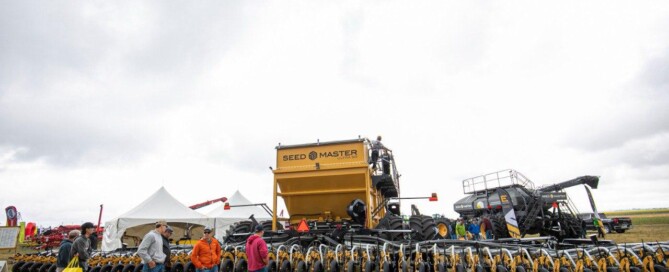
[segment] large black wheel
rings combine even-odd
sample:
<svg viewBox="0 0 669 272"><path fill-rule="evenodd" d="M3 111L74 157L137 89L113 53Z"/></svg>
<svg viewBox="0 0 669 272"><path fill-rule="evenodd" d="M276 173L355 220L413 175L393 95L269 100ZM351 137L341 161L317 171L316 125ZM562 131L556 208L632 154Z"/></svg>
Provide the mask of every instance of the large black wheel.
<svg viewBox="0 0 669 272"><path fill-rule="evenodd" d="M437 264L437 272L446 272L446 268L444 263L442 262L441 262Z"/></svg>
<svg viewBox="0 0 669 272"><path fill-rule="evenodd" d="M345 271L350 272L356 271L355 270L356 267L354 262L353 261L349 261L347 264L347 270Z"/></svg>
<svg viewBox="0 0 669 272"><path fill-rule="evenodd" d="M367 261L366 263L365 261L365 272L372 271L378 271L376 263L375 263L371 261Z"/></svg>
<svg viewBox="0 0 669 272"><path fill-rule="evenodd" d="M424 262L420 262L418 266L418 268L419 272L430 272L430 268L429 264Z"/></svg>
<svg viewBox="0 0 669 272"><path fill-rule="evenodd" d="M507 268L505 266L501 265L497 265L497 271L500 272L508 272Z"/></svg>
<svg viewBox="0 0 669 272"><path fill-rule="evenodd" d="M409 224L413 232L414 236L414 240L421 241L433 240L437 235L437 231L435 222L433 218L429 216L423 215L414 215L410 217Z"/></svg>
<svg viewBox="0 0 669 272"><path fill-rule="evenodd" d="M235 265L235 267L234 271L237 272L244 272L248 271L248 264L246 260L244 259L239 259Z"/></svg>
<svg viewBox="0 0 669 272"><path fill-rule="evenodd" d="M131 264L127 264L129 265L125 265L122 271L123 272L133 272L135 268L135 265ZM172 272L172 270L168 271L171 272Z"/></svg>
<svg viewBox="0 0 669 272"><path fill-rule="evenodd" d="M58 265L54 264L49 268L48 272L55 272L57 270L57 266Z"/></svg>
<svg viewBox="0 0 669 272"><path fill-rule="evenodd" d="M104 265L100 270L100 272L111 272L111 271L113 267L112 265Z"/></svg>
<svg viewBox="0 0 669 272"><path fill-rule="evenodd" d="M450 236L449 227L451 223L449 219L445 218L439 218L434 220L437 232L437 237L435 238L442 239L450 239Z"/></svg>
<svg viewBox="0 0 669 272"><path fill-rule="evenodd" d="M29 269L30 272L39 272L39 270L43 264L41 263L36 263L32 265Z"/></svg>
<svg viewBox="0 0 669 272"><path fill-rule="evenodd" d="M291 262L288 260L284 260L281 265L280 272L288 272L292 271L292 269Z"/></svg>
<svg viewBox="0 0 669 272"><path fill-rule="evenodd" d="M315 272L325 272L325 268L323 264L319 259L318 261L314 262L312 271Z"/></svg>
<svg viewBox="0 0 669 272"><path fill-rule="evenodd" d="M241 221L234 224L226 231L226 236L225 241L228 243L238 243L246 241L249 235L236 236L233 234L248 233L252 233L252 227L254 222L247 220L245 221Z"/></svg>
<svg viewBox="0 0 669 272"><path fill-rule="evenodd" d="M111 272L122 272L124 268L124 265L123 264L119 264L112 267Z"/></svg>
<svg viewBox="0 0 669 272"><path fill-rule="evenodd" d="M53 264L46 263L48 264L44 264L39 268L38 272L48 272L48 271L51 267L52 266L56 264L51 265Z"/></svg>
<svg viewBox="0 0 669 272"><path fill-rule="evenodd" d="M330 262L329 271L332 272L339 272L340 269L339 264L337 261L338 260L333 260Z"/></svg>
<svg viewBox="0 0 669 272"><path fill-rule="evenodd" d="M29 272L30 267L31 267L36 263L32 262L28 262L26 263L21 266L19 271L22 272Z"/></svg>
<svg viewBox="0 0 669 272"><path fill-rule="evenodd" d="M134 272L141 272L143 268L144 264L140 263L139 264L138 263L133 271ZM97 272L94 270L90 271L93 272ZM99 270L97 271L99 272Z"/></svg>
<svg viewBox="0 0 669 272"><path fill-rule="evenodd" d="M226 258L221 262L220 269L221 272L230 272L234 271L234 265L232 260Z"/></svg>
<svg viewBox="0 0 669 272"><path fill-rule="evenodd" d="M196 270L196 269L195 265L191 262L189 260L189 262L185 264L184 269L185 272L195 272Z"/></svg>
<svg viewBox="0 0 669 272"><path fill-rule="evenodd" d="M297 272L306 272L308 271L306 263L303 261L299 261L296 268Z"/></svg>
<svg viewBox="0 0 669 272"><path fill-rule="evenodd" d="M176 262L172 267L170 271L171 272L184 272L184 264L180 262Z"/></svg>
<svg viewBox="0 0 669 272"><path fill-rule="evenodd" d="M14 272L20 272L23 265L27 264L26 263L25 261L20 261L18 262L12 266L12 267L11 271Z"/></svg>
<svg viewBox="0 0 669 272"><path fill-rule="evenodd" d="M259 223L263 228L263 229L265 232L272 231L272 220L266 220L268 221L263 221ZM281 223L277 221L276 225L276 229L279 230L284 230L284 226Z"/></svg>
<svg viewBox="0 0 669 272"><path fill-rule="evenodd" d="M277 262L274 260L270 260L267 266L269 272L276 272L278 271Z"/></svg>
<svg viewBox="0 0 669 272"><path fill-rule="evenodd" d="M388 262L384 262L383 266L383 270L384 272L389 271L395 271L395 270L392 263L387 261Z"/></svg>
<svg viewBox="0 0 669 272"><path fill-rule="evenodd" d="M404 226L402 218L398 216L388 213L384 217L378 224L375 229L384 230L403 230ZM381 238L392 241L400 241L403 237L403 233L384 233L380 235Z"/></svg>

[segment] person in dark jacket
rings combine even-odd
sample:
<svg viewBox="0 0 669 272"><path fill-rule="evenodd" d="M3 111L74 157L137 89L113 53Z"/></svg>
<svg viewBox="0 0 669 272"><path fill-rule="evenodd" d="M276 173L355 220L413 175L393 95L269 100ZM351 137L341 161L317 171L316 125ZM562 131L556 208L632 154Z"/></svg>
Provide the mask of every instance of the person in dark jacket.
<svg viewBox="0 0 669 272"><path fill-rule="evenodd" d="M246 252L248 260L248 270L254 272L267 272L267 265L269 261L268 256L268 249L266 244L263 238L264 230L260 224L255 227L255 234L250 236L247 240L246 245Z"/></svg>
<svg viewBox="0 0 669 272"><path fill-rule="evenodd" d="M80 230L73 230L68 233L68 237L61 242L57 256L56 271L61 272L66 268L69 263L70 259L70 253L73 241L80 235Z"/></svg>
<svg viewBox="0 0 669 272"><path fill-rule="evenodd" d="M486 235L485 239L493 239L493 230L491 221L487 217L483 217L481 225L482 225L483 229L485 229L485 235Z"/></svg>
<svg viewBox="0 0 669 272"><path fill-rule="evenodd" d="M81 227L81 235L74 240L70 253L70 259L75 257L79 257L79 265L83 271L87 271L88 267L87 262L91 255L92 250L90 244L90 237L93 233L96 227L90 222L85 222Z"/></svg>
<svg viewBox="0 0 669 272"><path fill-rule="evenodd" d="M171 256L170 243L169 239L173 233L173 229L168 225L165 230L162 234L163 242L163 251L166 256L164 263L165 267L165 271L167 272L171 271L172 268L171 263Z"/></svg>

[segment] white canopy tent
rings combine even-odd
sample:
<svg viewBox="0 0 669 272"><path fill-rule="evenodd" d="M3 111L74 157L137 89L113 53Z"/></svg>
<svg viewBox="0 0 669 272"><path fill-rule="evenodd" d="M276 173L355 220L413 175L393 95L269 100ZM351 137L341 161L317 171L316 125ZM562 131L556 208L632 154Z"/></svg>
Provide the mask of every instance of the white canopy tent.
<svg viewBox="0 0 669 272"><path fill-rule="evenodd" d="M224 237L230 226L239 221L248 220L251 215L254 215L254 217L258 222L273 219L264 209L259 206L255 206L233 207L236 205L245 205L256 204L258 203L253 203L245 197L237 190L228 200L229 205L232 206L229 210L225 210L223 203L216 203L217 207L206 214L211 218L215 218L216 222L215 233L215 238L222 242L224 241Z"/></svg>
<svg viewBox="0 0 669 272"><path fill-rule="evenodd" d="M163 186L161 188L137 206L119 217L105 223L105 229L103 237L102 246L102 251L110 251L121 247L124 242L128 243L133 242L136 244L146 233L154 228L157 221L164 220L175 230L172 239L177 240L184 237L191 237L191 239L197 239L201 237L203 232L204 227L216 228L216 221L196 211L192 210L173 197Z"/></svg>

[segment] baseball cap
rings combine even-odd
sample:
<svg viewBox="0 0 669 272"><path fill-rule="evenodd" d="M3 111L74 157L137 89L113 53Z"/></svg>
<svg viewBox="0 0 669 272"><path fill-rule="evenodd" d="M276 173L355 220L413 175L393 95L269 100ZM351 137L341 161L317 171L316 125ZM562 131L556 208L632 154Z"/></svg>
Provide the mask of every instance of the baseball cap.
<svg viewBox="0 0 669 272"><path fill-rule="evenodd" d="M204 229L204 231L205 233L210 232L211 232L211 228L207 227Z"/></svg>
<svg viewBox="0 0 669 272"><path fill-rule="evenodd" d="M165 220L161 220L156 222L156 227L163 226L167 226L167 222Z"/></svg>
<svg viewBox="0 0 669 272"><path fill-rule="evenodd" d="M173 228L168 225L166 228L166 231L172 233L173 233Z"/></svg>
<svg viewBox="0 0 669 272"><path fill-rule="evenodd" d="M256 231L254 232L259 232L264 231L264 229L262 225L256 225L254 229Z"/></svg>

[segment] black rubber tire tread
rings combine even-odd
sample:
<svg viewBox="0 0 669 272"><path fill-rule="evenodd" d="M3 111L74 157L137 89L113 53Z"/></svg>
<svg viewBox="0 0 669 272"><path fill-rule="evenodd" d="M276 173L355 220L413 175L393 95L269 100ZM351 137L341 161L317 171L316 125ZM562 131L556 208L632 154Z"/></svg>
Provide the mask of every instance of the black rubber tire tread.
<svg viewBox="0 0 669 272"><path fill-rule="evenodd" d="M176 262L172 267L170 271L171 272L183 272L185 271L184 266L184 264L180 262Z"/></svg>
<svg viewBox="0 0 669 272"><path fill-rule="evenodd" d="M49 270L52 265L53 264L47 263L45 264L44 264L39 268L38 272L47 272Z"/></svg>
<svg viewBox="0 0 669 272"><path fill-rule="evenodd" d="M446 272L446 267L444 263L442 262L441 262L437 264L437 272Z"/></svg>
<svg viewBox="0 0 669 272"><path fill-rule="evenodd" d="M546 268L544 267L539 267L538 270L540 272L549 272L551 271Z"/></svg>
<svg viewBox="0 0 669 272"><path fill-rule="evenodd" d="M298 272L307 272L308 270L306 263L303 261L299 261L297 265L296 270Z"/></svg>
<svg viewBox="0 0 669 272"><path fill-rule="evenodd" d="M347 270L345 271L350 272L351 272L355 271L355 263L353 261L349 261L347 264Z"/></svg>
<svg viewBox="0 0 669 272"><path fill-rule="evenodd" d="M378 271L376 264L377 263L375 263L371 261L366 261L365 264L365 272Z"/></svg>
<svg viewBox="0 0 669 272"><path fill-rule="evenodd" d="M570 270L568 268L564 267L560 267L560 272L570 272Z"/></svg>
<svg viewBox="0 0 669 272"><path fill-rule="evenodd" d="M495 238L495 239L506 238L510 238L506 224L506 222L503 216L504 215L498 214L500 215L492 216L489 218L492 224L493 228L493 234Z"/></svg>
<svg viewBox="0 0 669 272"><path fill-rule="evenodd" d="M58 265L54 264L49 268L48 272L55 272L57 270L57 266Z"/></svg>
<svg viewBox="0 0 669 272"><path fill-rule="evenodd" d="M194 264L190 261L188 262L184 265L184 272L195 272L196 270L196 268Z"/></svg>
<svg viewBox="0 0 669 272"><path fill-rule="evenodd" d="M14 272L20 272L23 265L27 264L26 263L25 261L20 261L18 262L12 266L12 267L11 271Z"/></svg>
<svg viewBox="0 0 669 272"><path fill-rule="evenodd" d="M584 272L592 272L594 271L588 268L584 268L583 271Z"/></svg>
<svg viewBox="0 0 669 272"><path fill-rule="evenodd" d="M428 264L424 262L420 262L418 266L418 271L421 272L430 272L430 268L429 264Z"/></svg>
<svg viewBox="0 0 669 272"><path fill-rule="evenodd" d="M654 267L655 272L668 272L669 270L664 266L660 264L655 264ZM631 268L630 269L631 271Z"/></svg>
<svg viewBox="0 0 669 272"><path fill-rule="evenodd" d="M281 265L280 272L288 272L292 271L292 266L290 261L288 260L284 260Z"/></svg>
<svg viewBox="0 0 669 272"><path fill-rule="evenodd" d="M223 240L232 243L237 243L245 241L249 237L247 236L233 236L233 234L240 233L250 233L252 232L252 228L253 222L249 220L244 220L246 221L241 221L234 224L226 231L226 238Z"/></svg>
<svg viewBox="0 0 669 272"><path fill-rule="evenodd" d="M223 272L230 272L234 271L234 264L232 260L227 258L223 259L219 268L220 271Z"/></svg>
<svg viewBox="0 0 669 272"><path fill-rule="evenodd" d="M134 272L141 272L143 268L144 264L140 263L139 264L138 263L133 271ZM94 272L96 271L91 271Z"/></svg>
<svg viewBox="0 0 669 272"><path fill-rule="evenodd" d="M31 272L39 272L39 269L45 264L41 263L36 263L32 265L29 270Z"/></svg>
<svg viewBox="0 0 669 272"><path fill-rule="evenodd" d="M522 266L516 266L516 272L526 272L526 269Z"/></svg>
<svg viewBox="0 0 669 272"><path fill-rule="evenodd" d="M34 265L36 263L32 262L27 262L25 263L20 267L19 271L22 272L29 272L30 267Z"/></svg>
<svg viewBox="0 0 669 272"><path fill-rule="evenodd" d="M113 267L114 266L107 264L109 265L105 265L101 267L100 272L111 272L111 271Z"/></svg>
<svg viewBox="0 0 669 272"><path fill-rule="evenodd" d="M466 269L463 264L459 264L457 265L456 266L456 272L465 272L466 270Z"/></svg>
<svg viewBox="0 0 669 272"><path fill-rule="evenodd" d="M313 263L313 267L312 271L315 272L325 272L325 268L323 263L319 260L318 260Z"/></svg>
<svg viewBox="0 0 669 272"><path fill-rule="evenodd" d="M264 231L266 232L268 231L272 231L272 220L267 220L259 223L262 226ZM283 230L284 230L284 225L277 221L276 226L278 231Z"/></svg>
<svg viewBox="0 0 669 272"><path fill-rule="evenodd" d="M383 270L384 272L389 271L394 271L393 266L391 262L385 262L383 266Z"/></svg>
<svg viewBox="0 0 669 272"><path fill-rule="evenodd" d="M340 268L339 263L338 264L337 260L332 260L330 263L329 270L327 271L334 272L339 272Z"/></svg>
<svg viewBox="0 0 669 272"><path fill-rule="evenodd" d="M274 260L270 260L267 266L268 270L268 272L274 272L278 271L277 262Z"/></svg>
<svg viewBox="0 0 669 272"><path fill-rule="evenodd" d="M110 270L113 272L122 272L124 268L125 265L121 264L117 264L119 265L113 266L114 267Z"/></svg>
<svg viewBox="0 0 669 272"><path fill-rule="evenodd" d="M450 239L451 234L448 230L449 227L451 223L449 219L445 218L439 218L434 220L435 222L435 226L437 229L437 233L436 238L443 239ZM443 226L446 232L443 236L440 232L440 228Z"/></svg>
<svg viewBox="0 0 669 272"><path fill-rule="evenodd" d="M614 267L607 267L607 272L619 272L620 270L618 268Z"/></svg>
<svg viewBox="0 0 669 272"><path fill-rule="evenodd" d="M436 231L436 225L433 218L431 216L423 215L411 215L409 222L410 227L415 233L414 240L419 241L433 240L436 236L437 232Z"/></svg>
<svg viewBox="0 0 669 272"><path fill-rule="evenodd" d="M505 266L501 265L497 265L497 270L495 271L500 272L508 272L507 268Z"/></svg>
<svg viewBox="0 0 669 272"><path fill-rule="evenodd" d="M127 264L129 265L125 265L122 271L123 272L133 272L135 268L135 265L133 264ZM168 271L170 272L173 270Z"/></svg>
<svg viewBox="0 0 669 272"><path fill-rule="evenodd" d="M244 259L240 259L236 262L234 271L237 272L244 272L248 271L248 264L246 260Z"/></svg>

